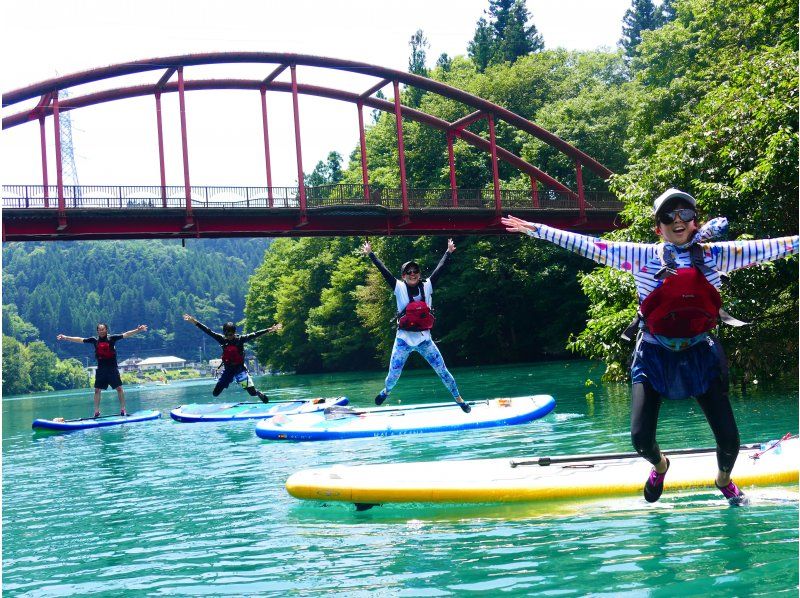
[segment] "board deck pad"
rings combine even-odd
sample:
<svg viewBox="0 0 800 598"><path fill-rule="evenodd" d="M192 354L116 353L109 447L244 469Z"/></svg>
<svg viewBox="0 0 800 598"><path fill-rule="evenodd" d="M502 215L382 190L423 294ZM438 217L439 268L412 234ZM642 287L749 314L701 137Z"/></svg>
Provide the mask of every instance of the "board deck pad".
<svg viewBox="0 0 800 598"><path fill-rule="evenodd" d="M572 500L611 496L640 495L652 465L639 456L586 455L567 457L551 457L549 465L538 465L544 458L464 460L454 460L354 466L337 465L329 468L304 470L291 475L286 482L287 492L299 499L349 502L367 505L389 503L464 503ZM741 448L732 477L740 487L797 483L800 457L800 440L794 437L783 441L774 449L766 451L757 460L751 457L762 450L761 444ZM714 479L717 472L715 449L695 449L703 452L680 454L688 451L663 452L670 458L671 466L665 480L665 493L678 490L704 488L714 490ZM513 463L530 462L527 466Z"/></svg>
<svg viewBox="0 0 800 598"><path fill-rule="evenodd" d="M310 441L415 434L474 429L522 424L545 416L555 408L555 400L548 394L470 402L471 412L465 414L455 402L427 404L404 407L385 407L362 409L332 409L327 413L322 412L276 417L257 423L256 434L262 438L276 440Z"/></svg>
<svg viewBox="0 0 800 598"><path fill-rule="evenodd" d="M186 423L257 419L270 418L279 414L288 414L321 411L333 405L343 406L348 404L348 399L344 397L328 397L290 401L272 402L266 403L258 402L191 404L182 405L170 411L170 415L174 420Z"/></svg>
<svg viewBox="0 0 800 598"><path fill-rule="evenodd" d="M123 416L119 415L98 417L99 418L83 418L72 420L64 420L63 418L47 419L35 419L32 425L33 429L38 430L65 431L72 431L86 429L124 425L149 421L161 418L161 412L157 410L142 410Z"/></svg>

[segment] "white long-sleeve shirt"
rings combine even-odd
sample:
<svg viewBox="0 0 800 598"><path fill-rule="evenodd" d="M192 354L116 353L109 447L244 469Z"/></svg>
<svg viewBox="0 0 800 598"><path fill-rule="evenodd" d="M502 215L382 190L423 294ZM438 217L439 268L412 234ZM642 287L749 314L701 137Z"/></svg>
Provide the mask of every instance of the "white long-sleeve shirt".
<svg viewBox="0 0 800 598"><path fill-rule="evenodd" d="M546 240L600 263L632 274L640 302L663 282L652 278L663 266L657 251L662 243L653 244L611 241L561 230L537 223L535 231L525 230L529 236ZM704 263L710 270L704 274L711 284L717 288L721 286L720 274L729 272L798 253L798 235L769 239L700 243L704 250ZM692 267L689 248L675 250L675 261L678 268Z"/></svg>

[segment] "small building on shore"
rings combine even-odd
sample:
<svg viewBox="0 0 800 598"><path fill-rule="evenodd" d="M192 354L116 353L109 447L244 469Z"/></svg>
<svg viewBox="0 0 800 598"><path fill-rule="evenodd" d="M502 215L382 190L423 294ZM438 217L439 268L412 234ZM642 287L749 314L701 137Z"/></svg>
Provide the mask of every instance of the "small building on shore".
<svg viewBox="0 0 800 598"><path fill-rule="evenodd" d="M138 369L142 371L166 369L182 369L188 361L174 356L160 356L158 357L152 357L139 361L138 365Z"/></svg>

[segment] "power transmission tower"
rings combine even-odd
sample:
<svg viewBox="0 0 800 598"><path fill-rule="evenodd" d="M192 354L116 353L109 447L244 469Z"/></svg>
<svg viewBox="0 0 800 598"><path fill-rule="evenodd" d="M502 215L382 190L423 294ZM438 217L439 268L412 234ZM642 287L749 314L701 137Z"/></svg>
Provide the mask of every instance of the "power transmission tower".
<svg viewBox="0 0 800 598"><path fill-rule="evenodd" d="M65 181L70 180L72 185L77 187L79 183L77 169L75 164L73 146L72 129L70 111L64 111L59 113L59 120L61 147L62 173ZM59 99L65 99L69 97L68 91L64 90L59 90Z"/></svg>

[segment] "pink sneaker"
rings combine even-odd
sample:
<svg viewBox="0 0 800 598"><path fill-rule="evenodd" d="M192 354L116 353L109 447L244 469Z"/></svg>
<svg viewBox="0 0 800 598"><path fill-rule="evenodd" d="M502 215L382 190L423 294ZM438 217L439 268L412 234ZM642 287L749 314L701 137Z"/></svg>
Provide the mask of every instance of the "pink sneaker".
<svg viewBox="0 0 800 598"><path fill-rule="evenodd" d="M721 487L717 486L715 480L715 486L720 490L731 506L745 506L749 504L749 500L733 481L731 480L727 486Z"/></svg>
<svg viewBox="0 0 800 598"><path fill-rule="evenodd" d="M667 471L659 474L653 466L649 477L644 486L644 496L646 501L652 503L658 501L663 491L664 481L667 472L668 472L670 465L669 459L667 457Z"/></svg>

